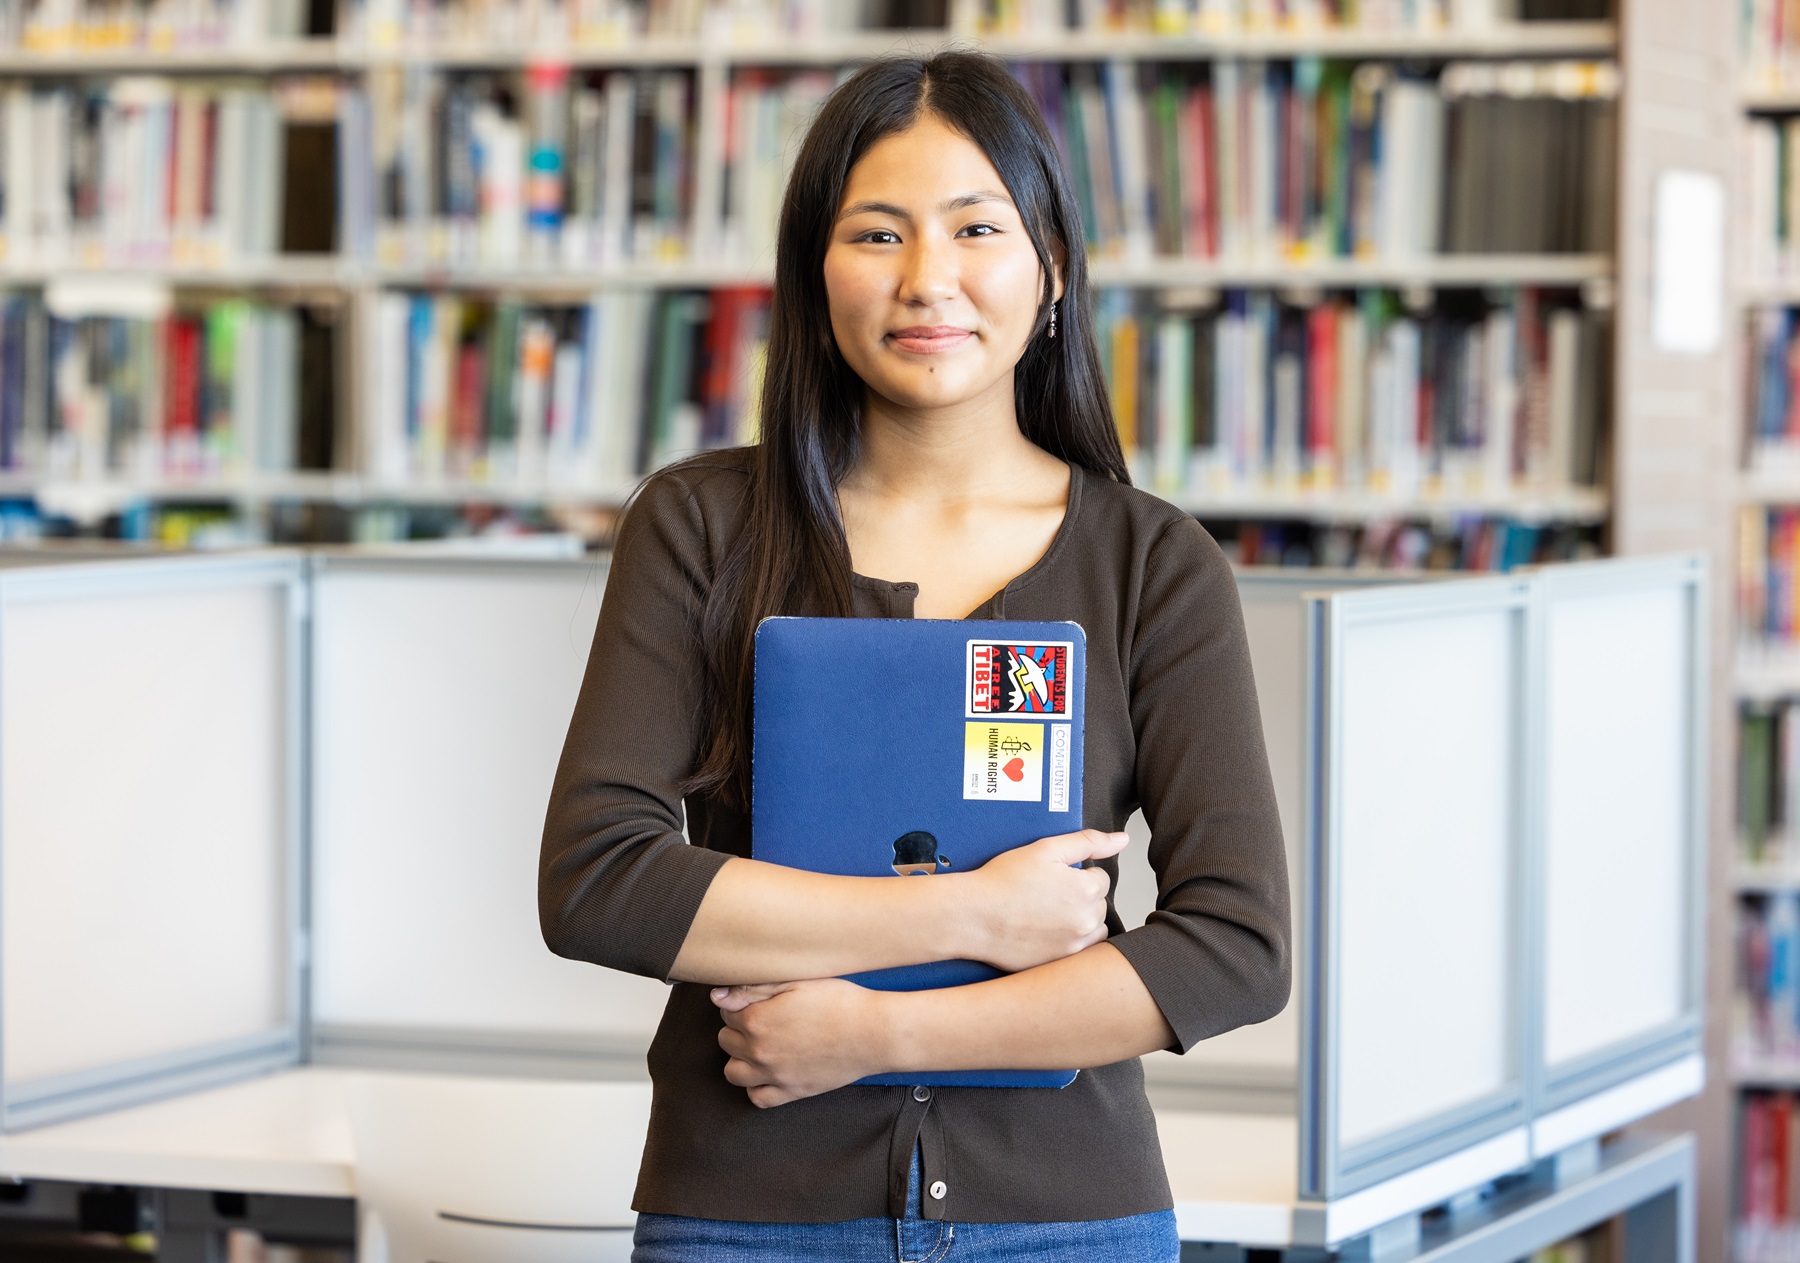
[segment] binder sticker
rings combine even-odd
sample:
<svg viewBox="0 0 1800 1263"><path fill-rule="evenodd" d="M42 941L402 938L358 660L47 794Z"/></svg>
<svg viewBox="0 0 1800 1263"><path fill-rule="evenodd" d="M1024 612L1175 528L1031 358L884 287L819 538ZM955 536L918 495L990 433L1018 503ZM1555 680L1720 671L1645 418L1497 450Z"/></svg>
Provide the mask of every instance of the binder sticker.
<svg viewBox="0 0 1800 1263"><path fill-rule="evenodd" d="M965 723L963 794L964 800L1037 802L1043 799L1044 775L1044 724L983 721Z"/></svg>
<svg viewBox="0 0 1800 1263"><path fill-rule="evenodd" d="M1070 719L1068 681L1071 657L1071 642L1050 642L1033 644L971 640L967 646L967 718L1013 715L1052 719Z"/></svg>

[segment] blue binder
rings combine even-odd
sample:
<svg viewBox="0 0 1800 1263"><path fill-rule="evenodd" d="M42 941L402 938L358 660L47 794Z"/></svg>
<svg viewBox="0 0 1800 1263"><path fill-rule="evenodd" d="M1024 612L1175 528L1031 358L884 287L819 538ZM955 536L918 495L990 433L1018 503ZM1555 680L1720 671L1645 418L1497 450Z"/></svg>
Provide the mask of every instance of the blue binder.
<svg viewBox="0 0 1800 1263"><path fill-rule="evenodd" d="M973 869L1005 850L1082 827L1085 637L1078 623L965 620L770 618L758 627L755 652L752 828L753 854L759 860L845 876L906 876ZM967 984L999 975L984 963L957 960L851 975L860 985L889 990L917 990ZM1077 1072L996 1070L870 1076L858 1083L996 1087L1065 1087Z"/></svg>

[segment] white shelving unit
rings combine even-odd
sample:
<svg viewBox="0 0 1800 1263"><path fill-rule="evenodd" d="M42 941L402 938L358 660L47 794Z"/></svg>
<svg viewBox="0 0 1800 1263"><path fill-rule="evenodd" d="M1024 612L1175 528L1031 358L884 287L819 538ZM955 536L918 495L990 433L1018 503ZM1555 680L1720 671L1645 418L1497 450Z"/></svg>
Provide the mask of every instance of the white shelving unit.
<svg viewBox="0 0 1800 1263"><path fill-rule="evenodd" d="M1745 1055L1733 1061L1731 1068L1733 1081L1742 1087L1791 1089L1800 1088L1800 1058L1784 1059Z"/></svg>
<svg viewBox="0 0 1800 1263"><path fill-rule="evenodd" d="M328 256L279 256L209 265L80 262L0 264L0 285L40 283L62 277L125 278L189 287L359 288L436 287L577 296L599 287L637 286L681 288L770 285L771 268L700 260L574 269L559 266L499 268L479 265L451 266L365 263ZM1458 255L1401 259L1235 260L1152 256L1137 260L1095 258L1090 265L1091 280L1099 286L1293 288L1508 286L1577 286L1611 281L1611 261L1604 255Z"/></svg>

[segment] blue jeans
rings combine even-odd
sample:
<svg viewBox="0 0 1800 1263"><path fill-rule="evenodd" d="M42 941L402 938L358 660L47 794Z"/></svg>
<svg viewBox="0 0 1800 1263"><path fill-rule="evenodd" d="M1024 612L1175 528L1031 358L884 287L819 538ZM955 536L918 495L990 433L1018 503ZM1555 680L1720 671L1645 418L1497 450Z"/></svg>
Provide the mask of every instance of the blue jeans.
<svg viewBox="0 0 1800 1263"><path fill-rule="evenodd" d="M921 1160L914 1149L905 1219L871 1218L819 1224L722 1221L656 1214L638 1215L631 1263L767 1263L771 1261L838 1263L1178 1263L1180 1248L1173 1210L1105 1220L1034 1223L950 1223L923 1218L921 1208Z"/></svg>

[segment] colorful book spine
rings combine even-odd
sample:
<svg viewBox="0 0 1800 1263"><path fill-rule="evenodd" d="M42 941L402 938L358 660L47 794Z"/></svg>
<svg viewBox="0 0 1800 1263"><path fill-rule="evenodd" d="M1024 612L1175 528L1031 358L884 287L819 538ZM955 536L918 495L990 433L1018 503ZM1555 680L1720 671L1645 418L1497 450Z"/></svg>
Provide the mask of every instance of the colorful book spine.
<svg viewBox="0 0 1800 1263"><path fill-rule="evenodd" d="M365 471L377 481L429 486L458 480L496 486L553 487L600 496L622 495L644 472L698 450L740 444L753 439L755 378L768 338L768 291L744 287L707 294L684 291L603 291L581 307L445 299L426 294L385 293L377 316L377 386L371 393L371 430L364 448Z"/></svg>
<svg viewBox="0 0 1800 1263"><path fill-rule="evenodd" d="M1443 292L1432 312L1410 312L1391 294L1326 295L1310 306L1284 302L1265 292L1232 290L1214 304L1185 306L1183 297L1108 291L1097 304L1097 336L1122 445L1140 481L1202 507L1209 497L1304 494L1332 490L1402 498L1424 495L1481 495L1594 485L1600 480L1610 372L1610 312L1581 307L1572 295L1523 291L1496 299L1455 291ZM1540 419L1533 401L1547 400Z"/></svg>
<svg viewBox="0 0 1800 1263"><path fill-rule="evenodd" d="M283 250L333 249L337 216L336 161L310 142L321 135L335 145L339 88L332 78L303 77L253 85L239 80L180 79L132 75L71 85L45 80L0 91L0 258L11 264L60 266L161 265L208 267L265 258ZM293 156L324 167L324 182L302 199L299 231L286 195L290 133L302 138Z"/></svg>
<svg viewBox="0 0 1800 1263"><path fill-rule="evenodd" d="M1294 263L1349 257L1407 258L1438 253L1603 253L1609 251L1616 204L1610 156L1616 127L1617 69L1610 63L1507 63L1504 75L1488 62L1453 63L1434 74L1380 62L1354 63L1302 57L1289 62L1221 59L1201 64L1118 67L1016 63L1014 73L1039 106L1059 146L1078 202L1090 254L1099 259L1163 256ZM1520 134L1541 137L1541 143L1517 144Z"/></svg>
<svg viewBox="0 0 1800 1263"><path fill-rule="evenodd" d="M391 265L487 266L544 270L593 267L636 261L676 261L688 256L695 183L693 72L688 70L574 71L561 64L533 64L522 74L377 68L340 116L339 150L368 158L370 176L347 179L342 197L343 236L351 248Z"/></svg>

